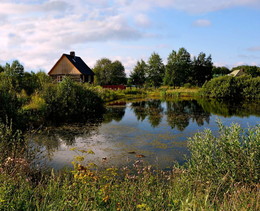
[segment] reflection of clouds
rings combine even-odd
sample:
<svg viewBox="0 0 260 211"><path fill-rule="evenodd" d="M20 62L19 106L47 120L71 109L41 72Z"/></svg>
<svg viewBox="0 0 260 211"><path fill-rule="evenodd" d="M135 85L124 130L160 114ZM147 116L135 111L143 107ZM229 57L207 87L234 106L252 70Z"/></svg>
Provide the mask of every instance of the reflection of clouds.
<svg viewBox="0 0 260 211"><path fill-rule="evenodd" d="M144 160L149 163L164 168L170 165L175 161L182 163L184 160L184 154L189 154L186 146L188 137L192 137L196 133L207 128L211 129L215 133L218 129L216 122L216 118L220 118L226 126L232 122L237 122L244 127L249 123L254 126L260 118L252 115L257 112L257 104L247 102L244 106L240 107L241 117L234 116L227 118L221 116L227 105L218 103L214 101L207 102L187 101L181 102L162 102L160 106L157 101L156 105L162 116L161 121L158 127L153 127L149 118L141 116L142 111L147 117L154 113L145 109L154 109L146 103L137 103L133 105L124 107L123 111L117 118L121 117L120 121L116 121L104 122L99 126L91 128L85 125L86 132L82 132L85 128L79 127L69 131L68 128L64 128L64 134L62 135L60 130L54 130L51 137L59 137L52 139L53 143L48 143L48 150L54 151L50 166L57 168L70 164L74 157L78 155L86 155L86 162L93 162L100 166L109 165L120 166L134 163L137 160L136 155L141 154L145 155ZM96 153L93 155L78 153L69 149L76 148L83 150L91 150ZM110 115L118 112L118 107L114 108L110 107L110 114L108 117L113 119L114 115ZM213 111L218 111L218 115L212 115ZM250 115L247 119L243 118L245 114ZM49 140L51 138L47 136L43 139ZM106 158L106 162L102 162L102 158ZM130 154L127 152L135 152L136 154ZM246 113L242 108L247 108ZM138 110L138 106L143 107ZM208 118L212 118L211 122Z"/></svg>
<svg viewBox="0 0 260 211"><path fill-rule="evenodd" d="M116 165L121 163L122 159L120 160L116 160L120 157L123 157L123 152L111 139L111 137L105 135L99 134L94 134L89 137L80 136L75 138L75 142L71 146L66 144L67 143L60 139L60 146L58 150L54 153L52 158L48 165L55 168L60 168L69 164L73 161L75 156L84 156L85 158L84 162L88 163L93 162L98 165L102 165L102 158L107 158L107 160L112 162ZM91 154L83 153L76 150L81 150L91 150L96 154ZM75 148L77 149L72 151L71 148Z"/></svg>

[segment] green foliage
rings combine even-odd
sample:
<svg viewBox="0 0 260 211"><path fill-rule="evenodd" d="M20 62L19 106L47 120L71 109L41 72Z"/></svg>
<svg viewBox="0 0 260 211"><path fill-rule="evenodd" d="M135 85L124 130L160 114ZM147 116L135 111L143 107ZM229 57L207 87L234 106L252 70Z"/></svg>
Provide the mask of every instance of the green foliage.
<svg viewBox="0 0 260 211"><path fill-rule="evenodd" d="M180 86L187 82L188 77L190 73L191 63L190 55L188 51L184 48L181 48L177 51L179 52L171 51L173 52L169 55L168 60L166 67L166 73L164 79L165 86L166 85Z"/></svg>
<svg viewBox="0 0 260 211"><path fill-rule="evenodd" d="M22 154L21 147L23 144L24 140L23 140L21 131L17 130L14 129L12 123L7 119L6 123L4 123L0 121L0 166L1 168L1 164L5 162L8 157L13 158L19 157Z"/></svg>
<svg viewBox="0 0 260 211"><path fill-rule="evenodd" d="M93 69L93 70L95 74L95 84L100 85L115 85L126 84L126 76L124 67L121 62L117 61L112 62L112 61L106 58L104 58L97 61Z"/></svg>
<svg viewBox="0 0 260 211"><path fill-rule="evenodd" d="M228 74L232 72L228 69L229 68L222 66L224 67L219 67L213 66L212 71L213 76L223 76Z"/></svg>
<svg viewBox="0 0 260 211"><path fill-rule="evenodd" d="M226 127L219 123L219 134L215 137L211 131L207 129L203 132L196 134L194 137L190 138L188 146L191 152L191 157L188 163L188 168L189 174L193 179L204 183L208 181L214 184L218 184L221 181L227 185L236 183L247 184L253 184L259 182L260 172L260 125L255 126L254 128L250 128L246 131L236 124L231 125L230 127Z"/></svg>
<svg viewBox="0 0 260 211"><path fill-rule="evenodd" d="M102 99L93 91L85 86L72 81L69 77L65 77L62 82L56 85L47 85L41 94L41 97L45 100L46 104L46 118L57 121L80 120L85 120L102 115L104 110L103 103Z"/></svg>
<svg viewBox="0 0 260 211"><path fill-rule="evenodd" d="M248 76L233 77L231 76L223 76L221 77L215 78L208 82L204 84L201 91L202 95L215 98L260 98L260 77L253 78Z"/></svg>
<svg viewBox="0 0 260 211"><path fill-rule="evenodd" d="M149 86L158 87L162 84L164 75L165 73L165 68L161 58L158 53L153 53L150 57L148 61L148 63L146 71L147 78L146 82Z"/></svg>
<svg viewBox="0 0 260 211"><path fill-rule="evenodd" d="M259 77L260 75L260 67L255 66L243 65L241 66L239 66L232 68L232 71L240 69L243 69L244 70L246 74L251 75L253 77Z"/></svg>
<svg viewBox="0 0 260 211"><path fill-rule="evenodd" d="M204 83L212 78L212 71L213 65L212 61L211 56L206 57L206 54L201 52L198 56L199 57L194 57L194 59L192 63L190 79L190 81L193 85L202 86Z"/></svg>
<svg viewBox="0 0 260 211"><path fill-rule="evenodd" d="M134 68L133 72L131 72L130 77L130 84L138 86L142 86L144 85L146 80L147 65L142 59L140 62L139 60Z"/></svg>
<svg viewBox="0 0 260 211"><path fill-rule="evenodd" d="M15 125L14 125L16 129L21 123L20 120L19 108L20 110L21 103L18 98L15 92L13 91L8 90L6 87L0 87L0 122L6 122L6 119L12 119Z"/></svg>

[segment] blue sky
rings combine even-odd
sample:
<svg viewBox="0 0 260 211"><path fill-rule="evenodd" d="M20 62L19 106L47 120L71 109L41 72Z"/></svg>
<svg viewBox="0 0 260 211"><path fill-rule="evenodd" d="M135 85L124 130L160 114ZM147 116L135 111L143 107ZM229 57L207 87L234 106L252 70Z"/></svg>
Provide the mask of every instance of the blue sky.
<svg viewBox="0 0 260 211"><path fill-rule="evenodd" d="M170 52L185 47L194 57L201 52L212 55L214 65L232 67L243 64L260 66L260 0L141 0L72 0L0 0L0 64L4 65L7 62L17 59L24 65L27 71L37 71L41 69L48 72L62 54L74 51L92 68L97 60L104 57L114 60L118 59L125 67L128 74L133 68L138 60L143 59L147 61L153 52L159 53L165 63Z"/></svg>

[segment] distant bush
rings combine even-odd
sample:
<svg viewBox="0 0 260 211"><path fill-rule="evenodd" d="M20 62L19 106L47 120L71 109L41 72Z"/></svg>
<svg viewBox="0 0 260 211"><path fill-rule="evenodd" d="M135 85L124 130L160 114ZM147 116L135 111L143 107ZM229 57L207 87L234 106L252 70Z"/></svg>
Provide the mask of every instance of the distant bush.
<svg viewBox="0 0 260 211"><path fill-rule="evenodd" d="M260 98L260 77L253 78L249 76L231 77L233 76L224 76L216 78L215 78L204 84L202 88L201 93L203 96L206 96L214 98Z"/></svg>

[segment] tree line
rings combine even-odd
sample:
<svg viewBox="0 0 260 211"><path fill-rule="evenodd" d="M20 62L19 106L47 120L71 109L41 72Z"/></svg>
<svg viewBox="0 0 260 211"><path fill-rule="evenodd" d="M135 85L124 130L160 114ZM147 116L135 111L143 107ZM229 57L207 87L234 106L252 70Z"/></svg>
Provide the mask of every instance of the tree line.
<svg viewBox="0 0 260 211"><path fill-rule="evenodd" d="M246 73L254 77L260 76L260 67L254 66L247 66L247 65L235 67L231 70L226 67L217 67L213 66L211 55L208 56L202 52L197 56L192 57L190 53L185 48L181 48L177 51L173 50L168 56L166 65L164 64L162 59L158 53L152 53L147 62L141 59L137 63L131 72L127 81L124 67L120 61L112 61L106 58L101 59L97 61L93 69L95 73L95 83L98 85L116 85L123 84L134 85L140 87L144 86L153 87L158 87L162 85L166 85L176 87L187 85L190 86L202 86L207 81L215 77L226 75L237 69L244 69Z"/></svg>

